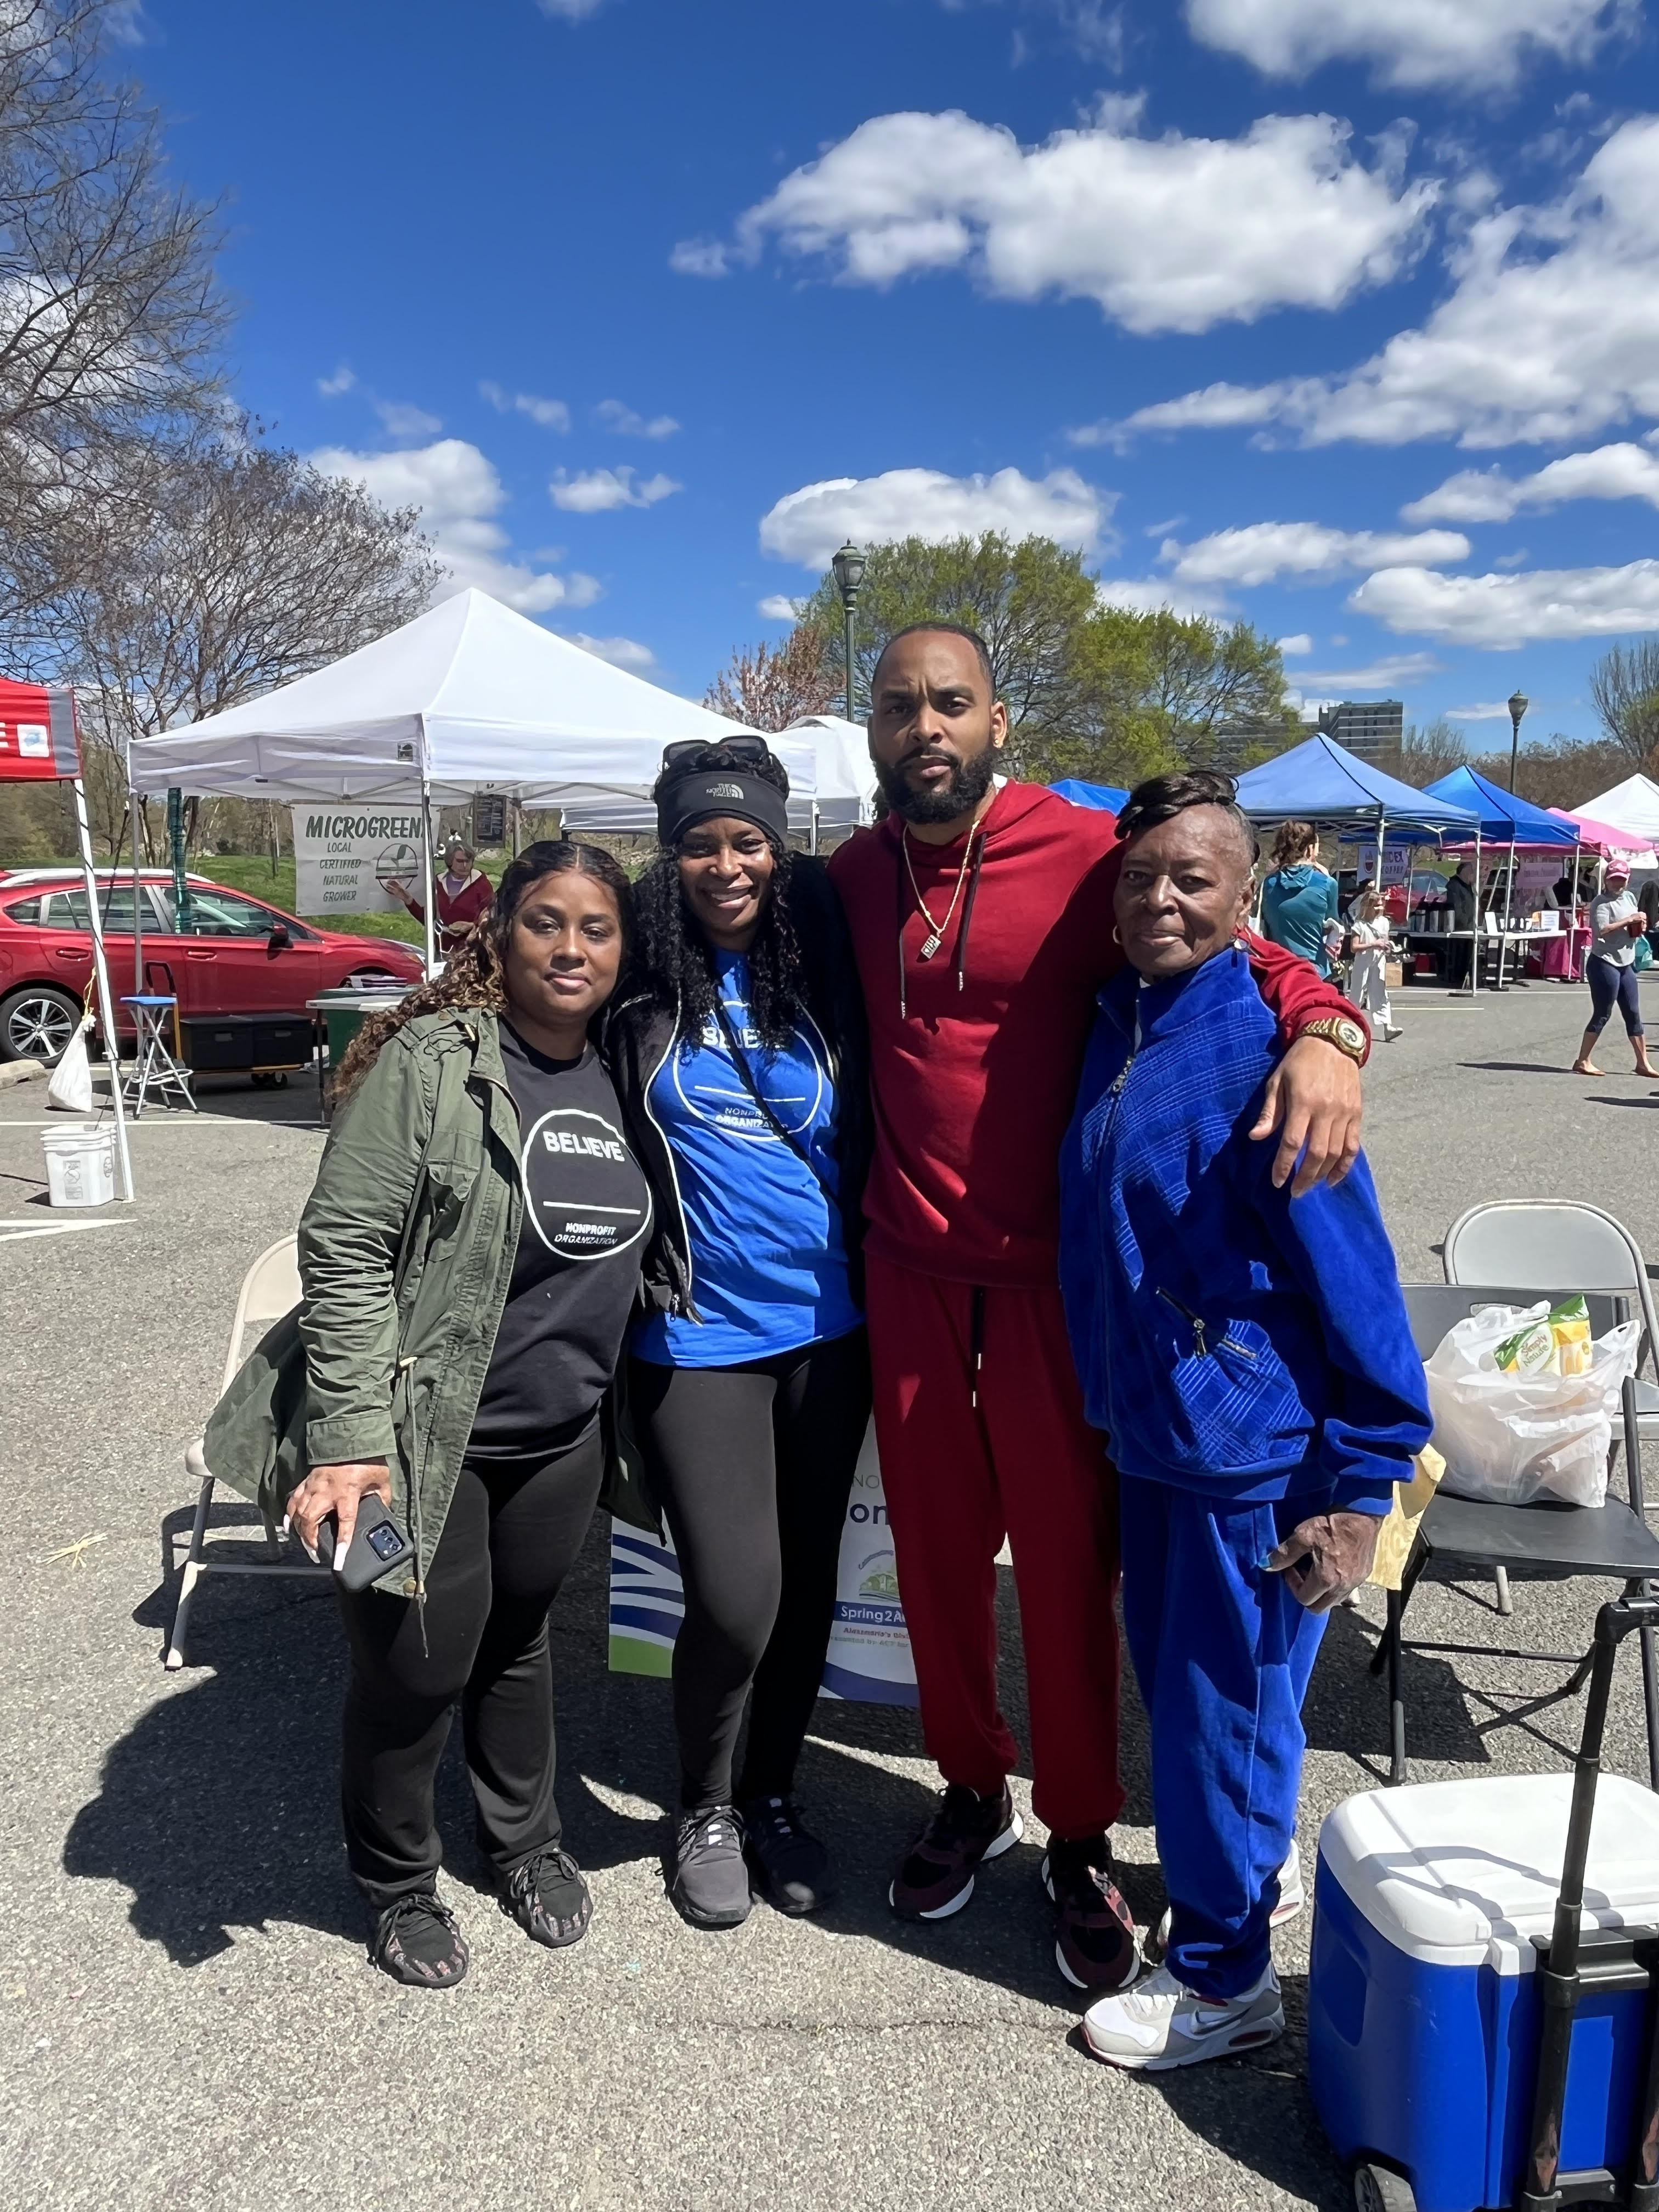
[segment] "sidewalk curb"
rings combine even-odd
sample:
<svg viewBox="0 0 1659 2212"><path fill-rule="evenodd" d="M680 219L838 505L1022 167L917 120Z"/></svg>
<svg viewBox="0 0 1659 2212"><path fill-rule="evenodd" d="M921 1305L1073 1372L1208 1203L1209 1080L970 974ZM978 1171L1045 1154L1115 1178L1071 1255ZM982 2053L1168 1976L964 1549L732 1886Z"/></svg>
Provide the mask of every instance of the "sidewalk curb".
<svg viewBox="0 0 1659 2212"><path fill-rule="evenodd" d="M0 1065L0 1089L5 1089L43 1077L48 1073L45 1064L33 1059L25 1059Z"/></svg>

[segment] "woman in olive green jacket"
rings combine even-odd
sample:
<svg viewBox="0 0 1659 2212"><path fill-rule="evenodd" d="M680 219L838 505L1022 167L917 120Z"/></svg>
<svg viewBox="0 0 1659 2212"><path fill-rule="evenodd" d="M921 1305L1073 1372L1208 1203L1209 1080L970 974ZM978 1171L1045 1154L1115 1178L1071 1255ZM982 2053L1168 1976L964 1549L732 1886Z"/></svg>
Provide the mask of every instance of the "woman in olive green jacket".
<svg viewBox="0 0 1659 2212"><path fill-rule="evenodd" d="M614 990L631 926L629 887L614 860L589 846L536 845L505 872L495 908L436 981L364 1027L339 1071L335 1123L299 1233L302 1306L266 1339L216 1410L204 1441L209 1465L286 1520L313 1555L324 1522L333 1531L336 1566L348 1556L362 1500L375 1495L405 1524L416 1556L379 1589L338 1592L351 1655L343 1726L343 1801L349 1861L374 1916L371 1954L395 1978L428 1986L453 1985L466 1972L468 1948L434 1886L441 1853L433 1814L433 1779L459 1702L481 1838L501 1881L504 1907L536 1941L559 1947L584 1935L592 1909L581 1873L562 1847L556 1806L548 1610L587 1532L605 1472L600 1407L615 1368L658 1210L590 1029Z"/></svg>

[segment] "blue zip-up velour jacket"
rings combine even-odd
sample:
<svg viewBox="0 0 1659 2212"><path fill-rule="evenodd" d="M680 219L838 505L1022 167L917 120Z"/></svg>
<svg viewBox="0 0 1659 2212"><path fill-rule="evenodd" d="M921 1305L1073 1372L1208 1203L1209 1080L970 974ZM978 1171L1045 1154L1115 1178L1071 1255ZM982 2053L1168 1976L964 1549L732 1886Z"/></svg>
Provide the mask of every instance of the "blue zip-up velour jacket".
<svg viewBox="0 0 1659 2212"><path fill-rule="evenodd" d="M1276 1145L1249 1139L1276 1055L1275 1027L1238 949L1230 949L1179 977L1146 985L1127 969L1103 990L1061 1159L1060 1273L1068 1327L1091 1423L1106 1431L1119 1469L1244 1504L1329 1489L1338 1507L1382 1513L1431 1431L1422 1361L1415 1348L1374 1185L1363 1155L1341 1184L1293 1200L1271 1181Z"/></svg>

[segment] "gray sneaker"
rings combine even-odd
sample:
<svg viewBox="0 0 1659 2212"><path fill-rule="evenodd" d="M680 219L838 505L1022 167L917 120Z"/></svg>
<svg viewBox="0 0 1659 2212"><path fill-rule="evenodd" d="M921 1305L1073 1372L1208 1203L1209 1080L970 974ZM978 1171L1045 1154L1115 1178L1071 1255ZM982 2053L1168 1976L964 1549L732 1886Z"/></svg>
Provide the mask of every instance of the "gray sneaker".
<svg viewBox="0 0 1659 2212"><path fill-rule="evenodd" d="M1265 2046L1284 2033L1285 2021L1279 1983L1270 1965L1255 1987L1231 2000L1208 2000L1179 1983L1166 1967L1159 1966L1129 1990L1100 1999L1085 2015L1081 2028L1087 2050L1097 2059L1131 2070L1160 2071L1190 2066Z"/></svg>
<svg viewBox="0 0 1659 2212"><path fill-rule="evenodd" d="M705 1929L738 1926L749 1917L751 1904L750 1875L744 1854L742 1820L732 1806L720 1805L681 1814L677 1829L674 1872L670 1886L670 1899L686 1920Z"/></svg>

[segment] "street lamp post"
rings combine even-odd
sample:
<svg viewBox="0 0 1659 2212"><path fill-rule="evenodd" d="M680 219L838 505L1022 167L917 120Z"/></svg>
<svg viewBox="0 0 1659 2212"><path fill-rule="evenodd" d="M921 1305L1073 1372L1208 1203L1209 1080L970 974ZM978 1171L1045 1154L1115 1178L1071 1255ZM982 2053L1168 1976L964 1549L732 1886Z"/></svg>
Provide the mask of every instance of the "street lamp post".
<svg viewBox="0 0 1659 2212"><path fill-rule="evenodd" d="M1513 795L1516 788L1519 732L1522 720L1530 703L1527 697L1518 688L1506 702L1512 725L1512 740L1510 779L1510 790Z"/></svg>
<svg viewBox="0 0 1659 2212"><path fill-rule="evenodd" d="M867 558L862 550L848 540L833 558L832 567L842 601L844 619L845 710L847 721L855 721L854 698L854 653L855 605L865 575Z"/></svg>

